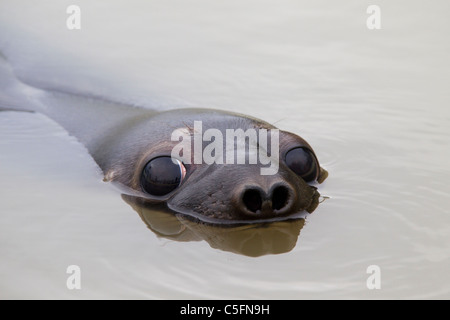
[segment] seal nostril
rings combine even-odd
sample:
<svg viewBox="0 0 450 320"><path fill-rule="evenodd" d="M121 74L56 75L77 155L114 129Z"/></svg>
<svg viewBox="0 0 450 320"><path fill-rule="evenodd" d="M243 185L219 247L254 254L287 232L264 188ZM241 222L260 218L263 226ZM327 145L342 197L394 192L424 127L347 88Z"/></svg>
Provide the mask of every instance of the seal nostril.
<svg viewBox="0 0 450 320"><path fill-rule="evenodd" d="M273 190L272 199L272 206L274 210L279 210L286 206L287 203L289 198L289 192L287 188L283 186L279 186Z"/></svg>
<svg viewBox="0 0 450 320"><path fill-rule="evenodd" d="M243 202L247 209L253 212L258 212L256 211L261 210L262 202L262 198L260 192L260 191L253 189L248 189L250 190L246 190L243 196Z"/></svg>

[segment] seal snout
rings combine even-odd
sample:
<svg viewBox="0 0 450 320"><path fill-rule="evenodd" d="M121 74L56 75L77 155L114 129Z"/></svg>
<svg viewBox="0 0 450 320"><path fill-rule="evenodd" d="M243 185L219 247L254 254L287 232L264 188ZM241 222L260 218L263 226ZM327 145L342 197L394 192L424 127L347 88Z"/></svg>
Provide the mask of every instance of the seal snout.
<svg viewBox="0 0 450 320"><path fill-rule="evenodd" d="M269 187L267 192L260 186L246 186L241 193L240 200L236 205L239 212L248 217L260 218L280 215L289 212L292 208L293 202L293 190L289 185L282 183L277 183Z"/></svg>

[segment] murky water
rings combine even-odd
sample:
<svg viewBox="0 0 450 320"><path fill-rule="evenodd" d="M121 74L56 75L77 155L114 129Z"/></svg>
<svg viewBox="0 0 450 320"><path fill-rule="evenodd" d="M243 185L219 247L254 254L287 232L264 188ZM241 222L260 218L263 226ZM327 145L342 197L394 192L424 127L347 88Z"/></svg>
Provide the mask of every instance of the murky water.
<svg viewBox="0 0 450 320"><path fill-rule="evenodd" d="M34 7L23 1L0 2L0 47L24 80L41 86L103 96L121 101L159 108L194 106L219 108L249 114L301 135L312 145L330 176L319 188L322 195L331 197L303 222L254 231L240 230L234 235L220 229L208 228L143 210L133 210L112 186L102 182L102 175L82 145L53 122L38 114L3 112L0 119L0 298L273 298L278 299L341 298L450 298L449 276L450 256L449 178L450 96L448 85L450 79L448 2L376 1L381 8L382 30L368 30L366 25L368 1L218 1L188 1L109 2L105 4L77 1L82 11L82 30L67 31L65 10L71 1L43 1ZM70 291L66 286L68 265L80 265L82 272L82 289ZM381 269L381 290L367 290L367 266L378 265Z"/></svg>

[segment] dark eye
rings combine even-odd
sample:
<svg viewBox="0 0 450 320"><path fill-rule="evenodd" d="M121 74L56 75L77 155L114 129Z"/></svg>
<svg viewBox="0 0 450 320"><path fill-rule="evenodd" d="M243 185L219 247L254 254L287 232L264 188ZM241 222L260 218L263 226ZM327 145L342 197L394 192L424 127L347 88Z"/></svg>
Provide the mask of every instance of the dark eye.
<svg viewBox="0 0 450 320"><path fill-rule="evenodd" d="M288 167L307 182L313 181L317 178L318 170L317 163L314 154L309 150L305 148L299 147L291 150L287 152L286 157L286 163Z"/></svg>
<svg viewBox="0 0 450 320"><path fill-rule="evenodd" d="M186 170L183 164L179 160L175 160L176 164L173 162L171 157L167 156L162 156L153 159L148 162L144 168L141 177L141 185L144 191L152 195L161 196L168 194L178 187L186 174Z"/></svg>

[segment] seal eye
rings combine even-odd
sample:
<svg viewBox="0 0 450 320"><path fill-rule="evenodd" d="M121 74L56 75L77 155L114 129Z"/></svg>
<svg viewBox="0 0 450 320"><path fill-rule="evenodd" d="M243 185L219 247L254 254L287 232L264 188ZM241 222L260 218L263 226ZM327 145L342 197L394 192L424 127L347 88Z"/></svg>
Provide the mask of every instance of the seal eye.
<svg viewBox="0 0 450 320"><path fill-rule="evenodd" d="M291 149L291 150L287 152L285 157L287 166L293 171L307 182L310 182L316 179L318 174L318 168L316 159L314 155L311 151L307 149L302 147Z"/></svg>
<svg viewBox="0 0 450 320"><path fill-rule="evenodd" d="M141 177L141 185L144 191L155 196L163 196L168 194L178 187L186 174L186 170L183 164L179 160L175 159L176 164L173 162L171 157L167 156L162 156L153 159L148 162L144 168Z"/></svg>

